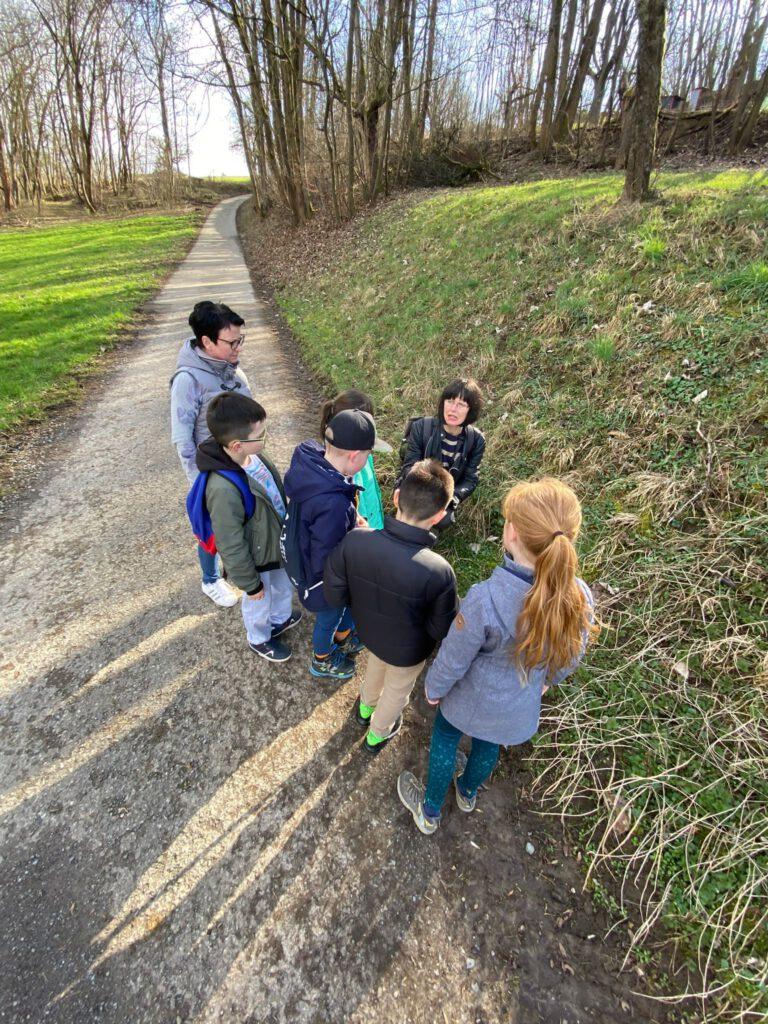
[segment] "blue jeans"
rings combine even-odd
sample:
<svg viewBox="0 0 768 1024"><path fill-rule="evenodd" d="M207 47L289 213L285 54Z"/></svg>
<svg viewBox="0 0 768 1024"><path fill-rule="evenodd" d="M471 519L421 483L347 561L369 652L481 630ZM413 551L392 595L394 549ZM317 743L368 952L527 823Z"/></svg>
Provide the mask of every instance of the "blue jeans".
<svg viewBox="0 0 768 1024"><path fill-rule="evenodd" d="M204 550L202 546L198 545L198 556L202 574L202 582L205 584L215 583L220 577L220 572L218 566L217 557L215 554L211 554Z"/></svg>
<svg viewBox="0 0 768 1024"><path fill-rule="evenodd" d="M328 608L316 613L316 618L313 633L313 648L315 653L321 655L327 655L331 652L335 631L346 631L354 628L354 624L349 607L343 608Z"/></svg>
<svg viewBox="0 0 768 1024"><path fill-rule="evenodd" d="M438 707L431 739L428 777L424 801L424 813L430 818L438 818L455 770L456 755L462 732L445 719ZM489 778L498 760L500 745L472 737L470 755L464 772L458 780L460 790L466 798L471 799L477 792L481 784Z"/></svg>

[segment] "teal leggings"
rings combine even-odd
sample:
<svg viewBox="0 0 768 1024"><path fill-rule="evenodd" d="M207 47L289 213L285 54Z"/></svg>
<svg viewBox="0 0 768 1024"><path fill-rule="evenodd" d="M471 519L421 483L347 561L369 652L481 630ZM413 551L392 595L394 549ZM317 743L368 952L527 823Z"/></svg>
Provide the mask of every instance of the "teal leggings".
<svg viewBox="0 0 768 1024"><path fill-rule="evenodd" d="M424 814L432 818L438 818L454 773L457 748L463 733L446 720L438 708L431 739L428 780L424 800ZM472 737L471 752L464 772L457 782L464 797L471 799L490 776L499 758L499 745Z"/></svg>

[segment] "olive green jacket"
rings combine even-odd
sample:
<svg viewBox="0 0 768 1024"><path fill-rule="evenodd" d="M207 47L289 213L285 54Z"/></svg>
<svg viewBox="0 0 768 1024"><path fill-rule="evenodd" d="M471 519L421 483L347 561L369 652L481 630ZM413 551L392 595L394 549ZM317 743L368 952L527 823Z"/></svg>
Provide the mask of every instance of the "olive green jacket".
<svg viewBox="0 0 768 1024"><path fill-rule="evenodd" d="M247 521L242 497L237 487L219 473L211 472L207 481L205 498L217 546L228 579L247 594L258 593L262 588L261 573L282 567L279 541L282 521L265 490L251 476L246 477L257 504L253 516ZM272 475L281 493L283 500L287 505L282 479L276 466L261 453L260 458Z"/></svg>

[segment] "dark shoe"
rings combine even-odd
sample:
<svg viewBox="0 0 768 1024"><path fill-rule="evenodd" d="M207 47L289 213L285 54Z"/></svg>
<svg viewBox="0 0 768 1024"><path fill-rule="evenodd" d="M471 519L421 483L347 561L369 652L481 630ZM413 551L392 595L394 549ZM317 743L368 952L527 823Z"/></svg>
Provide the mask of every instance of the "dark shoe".
<svg viewBox="0 0 768 1024"><path fill-rule="evenodd" d="M361 652L365 650L365 646L354 629L342 642L338 643L334 649L341 652L346 658L354 658Z"/></svg>
<svg viewBox="0 0 768 1024"><path fill-rule="evenodd" d="M260 644L254 644L249 642L250 649L266 660L277 663L286 661L290 659L292 653L290 648L278 640L271 640Z"/></svg>
<svg viewBox="0 0 768 1024"><path fill-rule="evenodd" d="M337 648L327 658L319 659L314 653L311 660L310 669L311 675L317 678L328 679L341 682L352 677L355 672L355 663L344 656Z"/></svg>
<svg viewBox="0 0 768 1024"><path fill-rule="evenodd" d="M363 746L366 751L371 754L376 754L393 738L398 734L402 726L402 715L400 715L395 722L389 734L385 737L379 737L369 729L364 741Z"/></svg>
<svg viewBox="0 0 768 1024"><path fill-rule="evenodd" d="M368 729L372 715L374 709L370 706L364 705L359 697L358 698L355 704L355 716L358 724ZM360 709L364 709L368 711L367 717Z"/></svg>
<svg viewBox="0 0 768 1024"><path fill-rule="evenodd" d="M286 621L278 625L273 626L271 633L271 640L274 640L282 634L295 626L301 621L303 616L301 611L294 611Z"/></svg>

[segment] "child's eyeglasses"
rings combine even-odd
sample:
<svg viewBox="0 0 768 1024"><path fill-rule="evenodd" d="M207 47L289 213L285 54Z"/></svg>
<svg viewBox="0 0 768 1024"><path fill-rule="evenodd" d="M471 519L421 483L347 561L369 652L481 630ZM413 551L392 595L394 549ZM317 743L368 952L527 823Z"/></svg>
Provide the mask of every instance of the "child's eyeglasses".
<svg viewBox="0 0 768 1024"><path fill-rule="evenodd" d="M238 439L241 443L263 443L266 439L267 433L266 429L260 436L256 438L252 438Z"/></svg>

